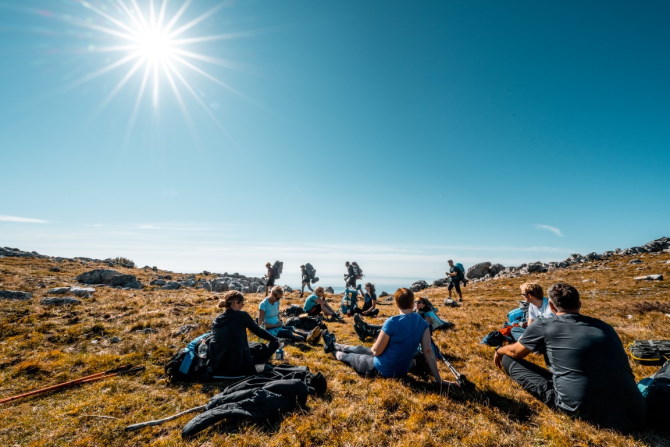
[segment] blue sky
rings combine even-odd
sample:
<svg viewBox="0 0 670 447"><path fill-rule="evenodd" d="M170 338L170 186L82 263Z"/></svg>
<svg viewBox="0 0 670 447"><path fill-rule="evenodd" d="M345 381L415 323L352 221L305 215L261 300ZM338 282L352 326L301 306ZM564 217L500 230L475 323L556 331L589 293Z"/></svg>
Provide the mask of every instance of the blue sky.
<svg viewBox="0 0 670 447"><path fill-rule="evenodd" d="M172 31L189 24L175 39L197 39L171 45L189 53L178 60L171 55L173 88L163 71L155 75L140 58L113 65L134 53L124 36L141 29L141 17L150 18L149 0L125 1L28 0L20 2L0 1L0 165L0 244L57 256L128 257L139 263L183 271L233 271L260 276L266 260L284 259L287 282L297 281L297 265L311 261L324 278L340 279L345 260L358 260L370 280L392 284L441 276L450 257L469 265L484 260L513 264L564 259L567 255L637 245L668 234L670 111L669 3L662 1L633 2L433 1L225 1L195 0L179 13L182 2L167 1L163 24L179 14ZM154 0L155 18L164 2ZM144 41L132 43L147 52ZM144 73L149 73L141 96Z"/></svg>

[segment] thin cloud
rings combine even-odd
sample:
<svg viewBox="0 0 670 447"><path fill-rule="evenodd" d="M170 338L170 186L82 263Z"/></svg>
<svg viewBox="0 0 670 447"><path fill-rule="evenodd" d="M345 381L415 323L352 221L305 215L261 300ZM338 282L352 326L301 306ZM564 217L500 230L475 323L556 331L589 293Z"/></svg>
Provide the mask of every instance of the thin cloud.
<svg viewBox="0 0 670 447"><path fill-rule="evenodd" d="M47 223L50 221L39 219L15 216L0 215L0 222L4 222L25 223L35 223L42 224Z"/></svg>
<svg viewBox="0 0 670 447"><path fill-rule="evenodd" d="M535 228L546 230L551 232L560 237L564 237L564 236L559 228L553 226L540 224L535 224Z"/></svg>

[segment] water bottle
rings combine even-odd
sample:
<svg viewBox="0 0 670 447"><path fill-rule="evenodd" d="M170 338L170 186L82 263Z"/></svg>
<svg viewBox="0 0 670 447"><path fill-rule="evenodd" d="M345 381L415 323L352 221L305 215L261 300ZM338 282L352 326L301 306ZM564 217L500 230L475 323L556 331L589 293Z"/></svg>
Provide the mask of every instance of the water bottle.
<svg viewBox="0 0 670 447"><path fill-rule="evenodd" d="M278 360L284 360L284 354L283 347L280 346L275 353L275 359Z"/></svg>

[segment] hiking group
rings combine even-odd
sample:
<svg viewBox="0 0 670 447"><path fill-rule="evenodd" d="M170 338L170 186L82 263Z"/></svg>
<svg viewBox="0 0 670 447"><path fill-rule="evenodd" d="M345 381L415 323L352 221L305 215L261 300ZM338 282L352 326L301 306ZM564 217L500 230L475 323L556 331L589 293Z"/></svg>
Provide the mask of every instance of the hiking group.
<svg viewBox="0 0 670 447"><path fill-rule="evenodd" d="M266 297L260 302L256 321L244 310L245 298L239 291L226 292L218 306L226 310L214 319L207 349L206 372L211 377L255 374L258 365L267 362L282 345L280 341L317 344L323 338L323 350L364 377L403 377L408 373L431 377L440 386L453 387L463 383L443 381L437 363L438 358L446 361L432 339L434 332L451 329L454 325L438 316L438 309L425 297L416 297L410 289L400 287L392 296L398 314L389 317L381 324L367 323L363 317L377 317L379 313L375 285L369 282L363 288L356 282L364 277L357 262L346 262L345 291L338 312L328 304L323 287L311 288L316 271L310 263L300 266L302 278L301 298L306 286L312 293L305 299L302 307L292 306L283 312L286 316L293 310L291 317L283 321L279 306L285 290L274 283L281 272L281 263L267 263ZM521 307L507 314L512 322L505 325L508 330L495 343L493 363L530 394L550 407L601 426L626 431L639 427L645 419L646 405L636 383L621 341L613 328L605 322L580 314L581 303L578 291L571 285L559 283L549 288L547 298L539 283L523 283L520 288L523 299ZM353 329L361 341L373 340L371 347L338 343L334 333L328 330L326 322L343 322L345 317L353 317ZM449 295L454 288L462 302L460 283L465 283L464 267L449 260ZM525 359L531 352L544 356L547 369ZM247 330L268 343L248 343ZM359 295L363 300L362 308L357 305Z"/></svg>

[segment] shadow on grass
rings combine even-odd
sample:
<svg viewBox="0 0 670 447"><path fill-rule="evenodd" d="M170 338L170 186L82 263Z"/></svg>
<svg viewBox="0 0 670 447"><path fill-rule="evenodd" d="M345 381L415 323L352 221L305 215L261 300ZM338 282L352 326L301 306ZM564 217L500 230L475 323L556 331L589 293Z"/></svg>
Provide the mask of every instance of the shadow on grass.
<svg viewBox="0 0 670 447"><path fill-rule="evenodd" d="M655 425L646 424L641 430L630 433L630 436L637 441L649 446L657 447L660 446L670 446L670 426L661 427L659 423Z"/></svg>
<svg viewBox="0 0 670 447"><path fill-rule="evenodd" d="M518 423L527 423L536 413L530 406L523 401L509 398L501 395L491 390L482 391L477 389L469 390L464 390L458 387L445 388L427 380L418 380L411 376L408 376L402 380L411 389L416 392L423 393L431 393L447 395L452 400L456 402L467 402L476 403L491 408L495 408L507 415L512 420Z"/></svg>

